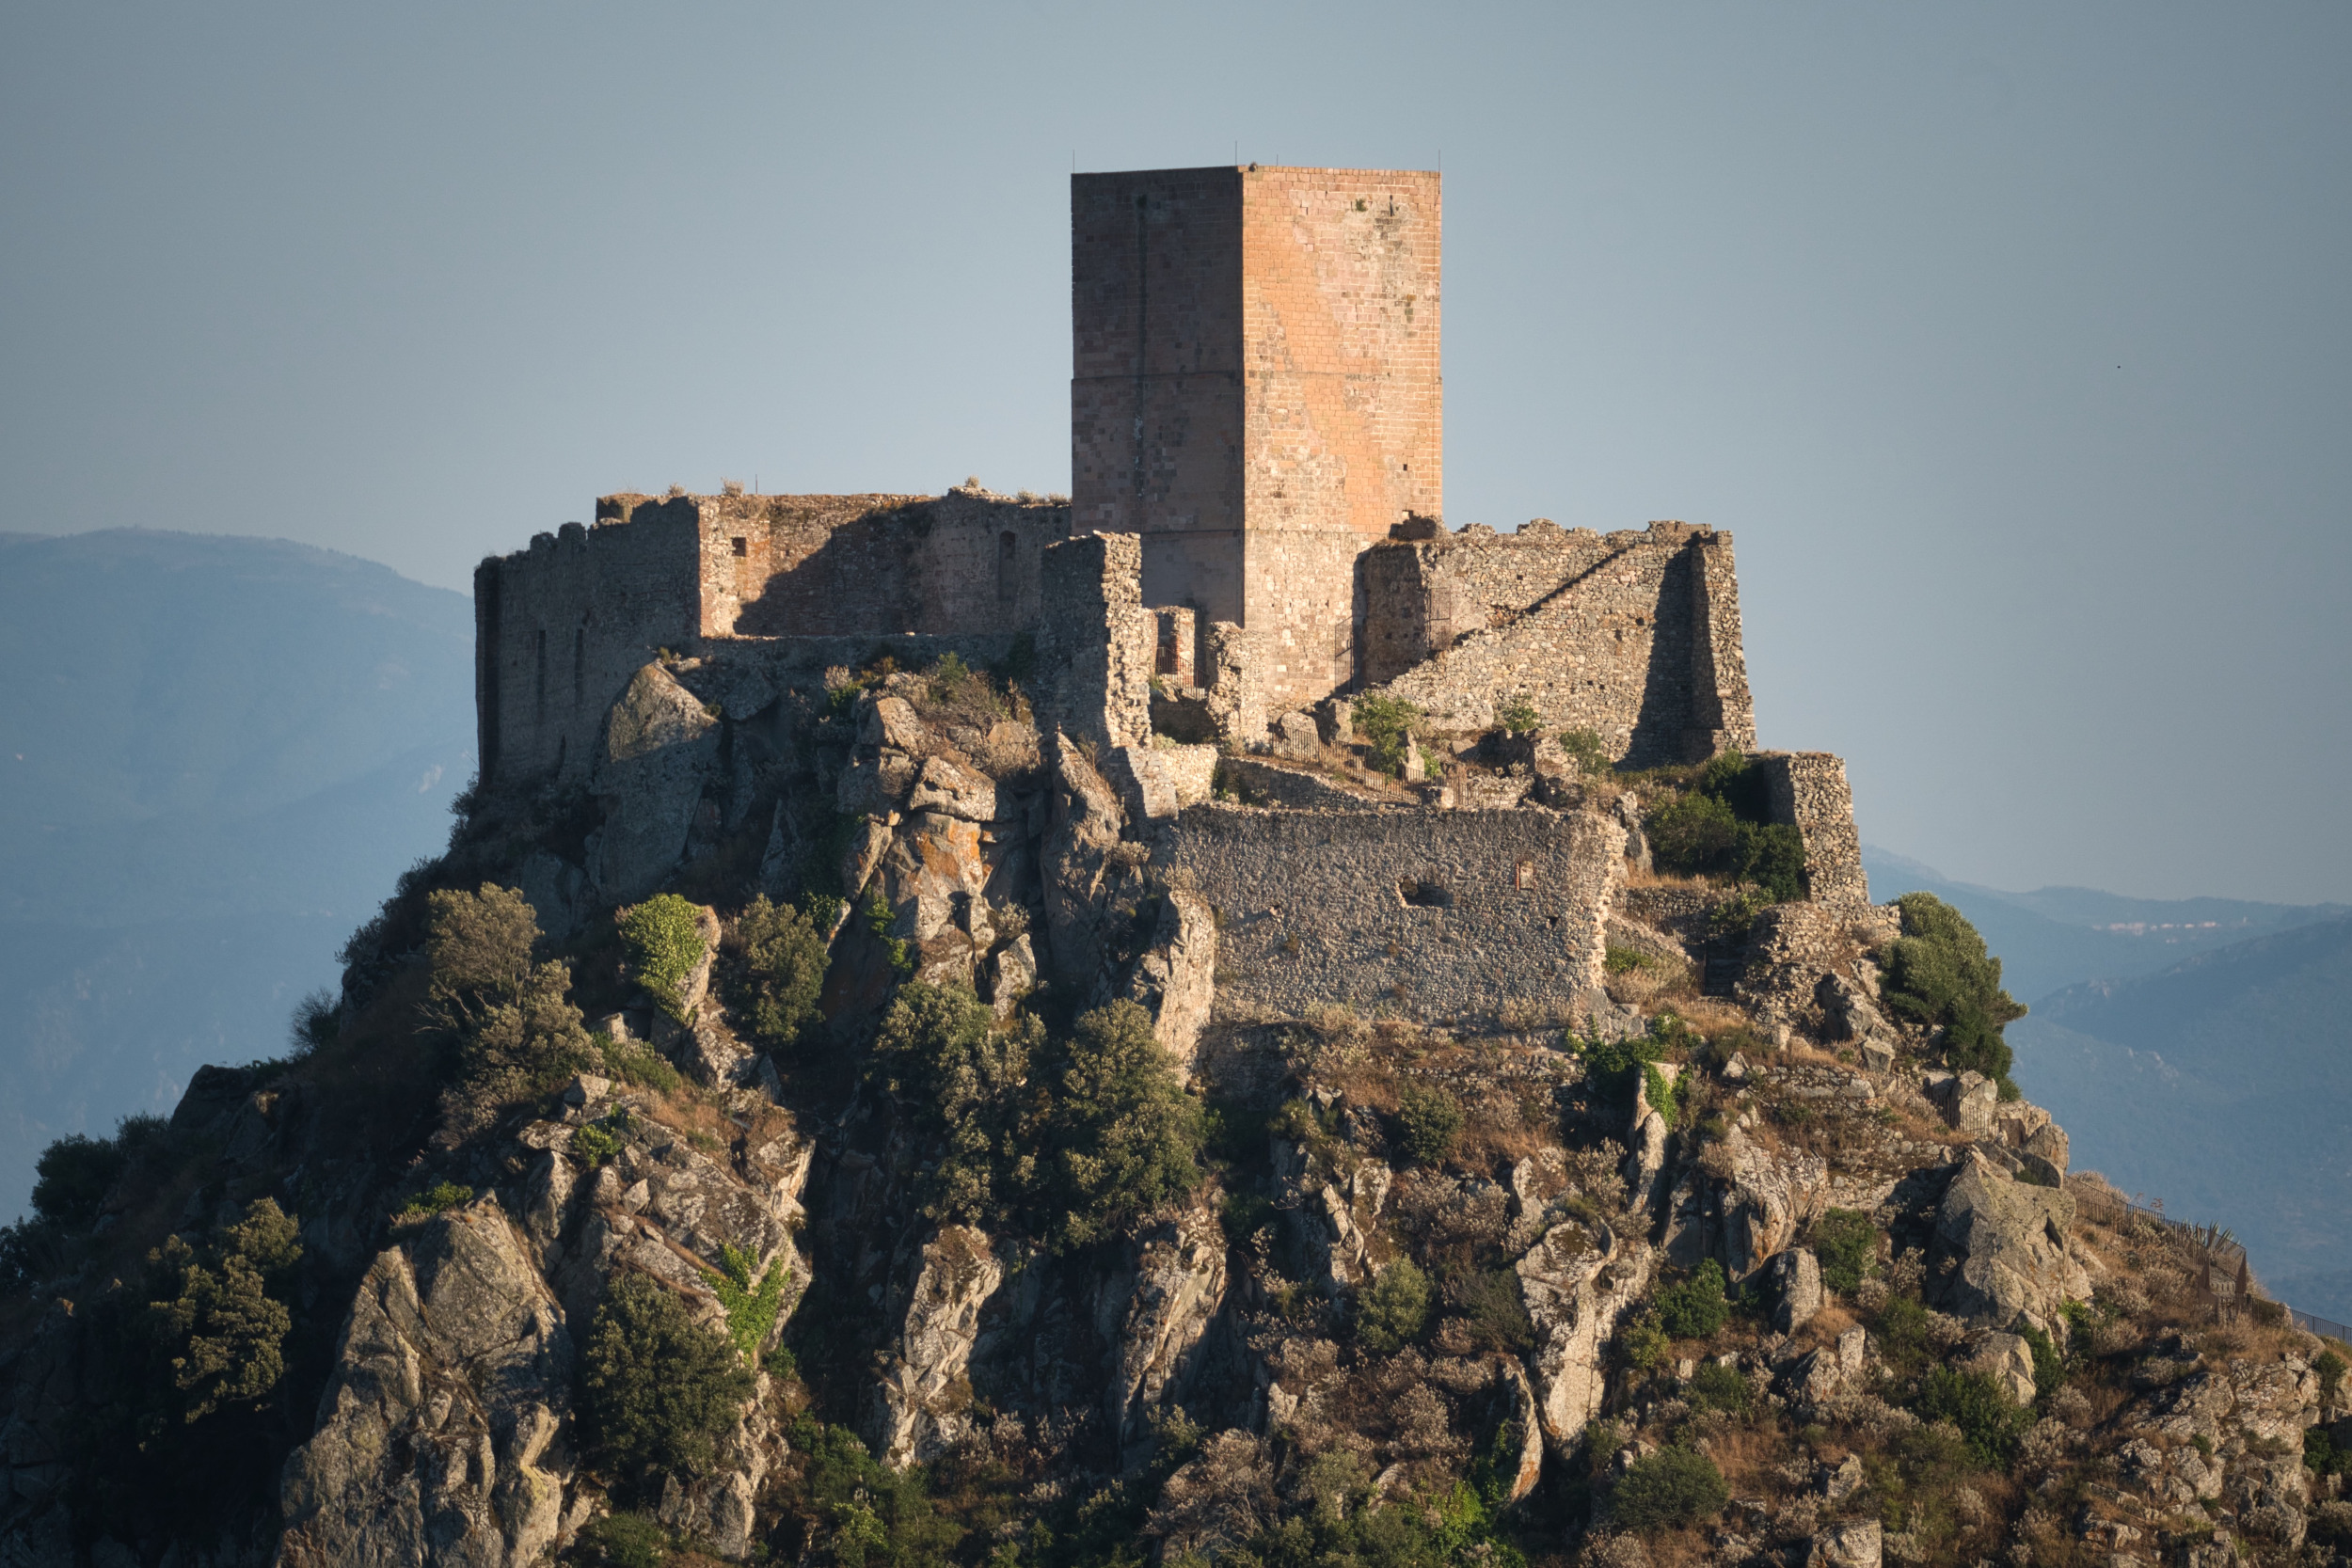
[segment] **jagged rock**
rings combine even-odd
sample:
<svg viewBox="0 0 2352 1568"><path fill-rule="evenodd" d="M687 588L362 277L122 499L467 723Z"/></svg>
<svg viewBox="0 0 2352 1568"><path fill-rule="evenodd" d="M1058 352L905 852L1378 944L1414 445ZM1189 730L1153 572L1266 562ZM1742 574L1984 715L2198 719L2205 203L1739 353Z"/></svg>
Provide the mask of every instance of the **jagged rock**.
<svg viewBox="0 0 2352 1568"><path fill-rule="evenodd" d="M1619 793L1613 803L1613 812L1626 832L1626 858L1634 867L1647 871L1651 864L1651 855L1643 828L1643 816L1640 796L1628 791Z"/></svg>
<svg viewBox="0 0 2352 1568"><path fill-rule="evenodd" d="M1740 1126L1732 1126L1720 1147L1729 1173L1722 1179L1719 1204L1723 1228L1722 1259L1730 1282L1743 1282L1772 1257L1788 1247L1799 1230L1826 1211L1830 1184L1828 1165L1820 1157L1799 1150L1769 1151L1753 1141Z"/></svg>
<svg viewBox="0 0 2352 1568"><path fill-rule="evenodd" d="M998 820L999 796L995 783L985 775L954 763L943 755L933 754L926 759L908 797L907 809L912 812L934 812L974 823L989 823Z"/></svg>
<svg viewBox="0 0 2352 1568"><path fill-rule="evenodd" d="M1505 1503L1517 1503L1529 1495L1539 1482L1545 1445L1544 1428L1538 1402L1523 1365L1516 1356L1499 1359L1500 1373L1512 1402L1510 1419L1518 1432L1518 1452Z"/></svg>
<svg viewBox="0 0 2352 1568"><path fill-rule="evenodd" d="M1201 1029L1207 1023L1214 1000L1216 937L1214 912L1204 900L1185 889L1172 889L1164 896L1153 943L1137 961L1129 985L1129 995L1154 1014L1154 1037L1175 1059L1183 1075L1189 1079Z"/></svg>
<svg viewBox="0 0 2352 1568"><path fill-rule="evenodd" d="M1941 1070L1931 1070L1923 1075L1923 1087L1931 1101L1936 1103L1951 1126L1964 1132L1982 1133L1992 1129L1999 1103L1997 1084L1972 1069L1956 1074Z"/></svg>
<svg viewBox="0 0 2352 1568"><path fill-rule="evenodd" d="M1085 1002L1091 1002L1102 983L1106 921L1111 911L1111 885L1120 874L1111 855L1119 847L1122 819L1117 796L1076 746L1057 732L1045 750L1053 775L1052 816L1041 860L1050 952L1057 979Z"/></svg>
<svg viewBox="0 0 2352 1568"><path fill-rule="evenodd" d="M881 695L860 700L864 709L860 716L859 743L866 747L897 751L914 755L928 754L937 747L937 738L907 700L894 695Z"/></svg>
<svg viewBox="0 0 2352 1568"><path fill-rule="evenodd" d="M1151 1418L1180 1402L1203 1338L1222 1305L1226 1283L1226 1242L1216 1214L1199 1207L1158 1227L1139 1243L1134 1269L1134 1286L1118 1335L1113 1372L1104 1406L1113 1430L1130 1449L1151 1438Z"/></svg>
<svg viewBox="0 0 2352 1568"><path fill-rule="evenodd" d="M1991 1376L2015 1402L2030 1406L2036 1395L2033 1356L2030 1343L2018 1334L1997 1332L1987 1336L1963 1364L1968 1370Z"/></svg>
<svg viewBox="0 0 2352 1568"><path fill-rule="evenodd" d="M2022 1153L2037 1157L2047 1164L2061 1178L2069 1170L2069 1141L2064 1130L2053 1121L2045 1123L2027 1137L2022 1147Z"/></svg>
<svg viewBox="0 0 2352 1568"><path fill-rule="evenodd" d="M292 1568L331 1563L527 1565L555 1547L572 1459L556 1440L569 1412L573 1347L564 1316L494 1196L426 1222L407 1246L383 1252L368 1272L338 1345L336 1369L322 1398L315 1434L288 1460L280 1497L286 1527L280 1560Z"/></svg>
<svg viewBox="0 0 2352 1568"><path fill-rule="evenodd" d="M1818 1259L1810 1249L1791 1247L1775 1256L1769 1266L1771 1287L1775 1301L1772 1326L1782 1334L1793 1334L1819 1313L1825 1302Z"/></svg>
<svg viewBox="0 0 2352 1568"><path fill-rule="evenodd" d="M1816 1533L1811 1540L1805 1560L1805 1568L1882 1568L1883 1555L1882 1524L1875 1519L1837 1526Z"/></svg>
<svg viewBox="0 0 2352 1568"><path fill-rule="evenodd" d="M1939 1252L1959 1265L1942 1285L1946 1308L1973 1322L2006 1325L2025 1311L2052 1322L2063 1301L2088 1299L2090 1282L2067 1251L2066 1233L2074 1219L2074 1201L2064 1191L2019 1183L1972 1148L1962 1169L1947 1188L1937 1216L1934 1237Z"/></svg>
<svg viewBox="0 0 2352 1568"><path fill-rule="evenodd" d="M1623 1314L1647 1291L1652 1264L1649 1249L1638 1237L1621 1237L1608 1225L1565 1221L1552 1227L1516 1266L1537 1346L1532 1363L1543 1432L1554 1456L1570 1460L1588 1422L1598 1413L1605 1389L1607 1347Z"/></svg>
<svg viewBox="0 0 2352 1568"><path fill-rule="evenodd" d="M1825 975L1817 985L1815 998L1825 1017L1825 1037L1831 1040L1860 1040L1886 1031L1886 1022L1864 989L1843 975L1833 973Z"/></svg>
<svg viewBox="0 0 2352 1568"><path fill-rule="evenodd" d="M1824 1465L1821 1487L1824 1499L1834 1506L1844 1502L1857 1493L1865 1483L1865 1471L1858 1455L1850 1454L1835 1467Z"/></svg>
<svg viewBox="0 0 2352 1568"><path fill-rule="evenodd" d="M653 893L677 864L717 760L718 721L658 662L641 668L609 715L605 742L593 772L592 788L604 806L604 823L596 836L588 870L604 899L631 902Z"/></svg>
<svg viewBox="0 0 2352 1568"><path fill-rule="evenodd" d="M907 1297L902 1323L875 1389L874 1434L883 1462L898 1469L934 1456L963 1433L971 1394L967 1372L981 1307L1003 1281L1003 1268L987 1235L970 1227L953 1226L942 1228L922 1249L920 1269Z"/></svg>

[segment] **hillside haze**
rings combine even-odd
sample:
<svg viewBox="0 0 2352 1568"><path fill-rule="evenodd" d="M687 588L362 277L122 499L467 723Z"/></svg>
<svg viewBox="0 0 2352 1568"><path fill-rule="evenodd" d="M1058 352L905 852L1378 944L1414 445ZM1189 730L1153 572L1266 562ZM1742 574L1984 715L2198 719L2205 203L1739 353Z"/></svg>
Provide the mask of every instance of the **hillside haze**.
<svg viewBox="0 0 2352 1568"><path fill-rule="evenodd" d="M2352 1322L2352 1270L2344 1267L2344 1215L2352 1212L2352 1136L2343 1114L2352 1091L2344 1020L2352 1014L2352 911L2340 905L2295 906L2215 898L2155 901L2072 887L2012 893L1951 880L1919 863L1872 847L1864 852L1876 898L1929 891L1963 911L2003 962L2006 985L2033 1010L2009 1028L2020 1085L2068 1127L2076 1162L2183 1218L2230 1227L2246 1244L2267 1288L2301 1309Z"/></svg>
<svg viewBox="0 0 2352 1568"><path fill-rule="evenodd" d="M446 803L471 769L471 607L463 595L417 584L374 562L282 541L120 529L62 537L0 534L0 653L12 675L0 689L0 1064L14 1092L0 1125L0 1216L24 1209L38 1150L68 1132L104 1132L130 1111L169 1112L197 1065L278 1053L295 998L336 978L335 951L405 867L446 838Z"/></svg>

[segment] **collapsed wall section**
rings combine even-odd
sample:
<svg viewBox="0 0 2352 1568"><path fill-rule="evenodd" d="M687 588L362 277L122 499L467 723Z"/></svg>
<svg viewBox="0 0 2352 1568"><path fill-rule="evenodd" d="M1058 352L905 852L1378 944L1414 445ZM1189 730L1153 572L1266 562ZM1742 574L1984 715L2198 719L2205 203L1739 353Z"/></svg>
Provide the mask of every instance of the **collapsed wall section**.
<svg viewBox="0 0 2352 1568"><path fill-rule="evenodd" d="M1588 729L1598 735L1613 761L1635 768L1700 759L1726 747L1754 748L1754 723L1743 662L1731 535L1671 521L1603 535L1538 519L1508 536L1477 526L1451 534L1436 529L1374 547L1362 560L1365 683L1420 706L1439 729L1492 728L1500 710L1517 701L1531 705L1548 730Z"/></svg>
<svg viewBox="0 0 2352 1568"><path fill-rule="evenodd" d="M1341 1003L1432 1022L1492 1022L1502 1002L1573 1018L1602 982L1606 919L1623 875L1624 829L1597 814L1541 810L1307 812L1263 810L1206 802L1184 810L1168 833L1171 881L1203 898L1216 913L1216 1016L1238 1022L1302 1017L1312 1006Z"/></svg>
<svg viewBox="0 0 2352 1568"><path fill-rule="evenodd" d="M1764 776L1771 820L1796 826L1804 846L1808 899L1817 904L1868 904L1869 896L1853 815L1851 795L1842 758L1827 752L1767 752L1755 759Z"/></svg>

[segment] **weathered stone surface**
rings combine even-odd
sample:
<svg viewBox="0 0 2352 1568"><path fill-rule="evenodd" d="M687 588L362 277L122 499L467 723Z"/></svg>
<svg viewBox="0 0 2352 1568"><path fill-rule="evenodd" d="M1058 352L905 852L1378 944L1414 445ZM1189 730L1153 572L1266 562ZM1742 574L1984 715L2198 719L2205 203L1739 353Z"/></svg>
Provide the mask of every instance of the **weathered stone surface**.
<svg viewBox="0 0 2352 1568"><path fill-rule="evenodd" d="M1731 1283L1742 1283L1772 1257L1787 1248L1800 1229L1826 1210L1830 1185L1828 1165L1820 1157L1799 1150L1767 1151L1735 1124L1722 1144L1729 1173L1721 1180L1720 1208L1723 1229L1723 1261Z"/></svg>
<svg viewBox="0 0 2352 1568"><path fill-rule="evenodd" d="M900 1329L887 1349L884 1368L875 1386L873 1422L877 1446L882 1461L897 1469L934 1456L966 1430L971 1393L967 1371L981 1307L1003 1281L1003 1268L986 1234L968 1227L953 1226L942 1228L922 1249L920 1268L906 1299Z"/></svg>
<svg viewBox="0 0 2352 1568"><path fill-rule="evenodd" d="M1214 913L1204 899L1185 889L1173 889L1164 898L1152 945L1137 959L1128 994L1154 1014L1154 1037L1171 1054L1184 1076L1190 1077L1201 1030L1210 1019L1215 998L1216 934Z"/></svg>
<svg viewBox="0 0 2352 1568"><path fill-rule="evenodd" d="M1775 1302L1772 1322L1774 1329L1784 1334L1794 1333L1819 1313L1825 1302L1818 1258L1807 1248L1788 1248L1773 1258L1769 1268L1770 1283Z"/></svg>
<svg viewBox="0 0 2352 1568"><path fill-rule="evenodd" d="M987 823L998 820L999 801L996 784L985 775L936 754L926 758L907 801L910 812L934 812L976 823Z"/></svg>
<svg viewBox="0 0 2352 1568"><path fill-rule="evenodd" d="M322 1398L316 1433L289 1460L283 1482L283 1561L291 1568L318 1564L459 1564L523 1568L554 1547L572 1460L555 1441L569 1413L573 1347L564 1316L495 1199L488 1197L427 1222L408 1245L381 1253L365 1278L338 1348L337 1369Z"/></svg>
<svg viewBox="0 0 2352 1568"><path fill-rule="evenodd" d="M2063 1300L2089 1298L2090 1281L2066 1249L2066 1231L2074 1217L2074 1201L2064 1191L2018 1183L1973 1148L1939 1208L1935 1231L1936 1249L1958 1265L1942 1286L1946 1308L1973 1322L2005 1325L2025 1310L2053 1322Z"/></svg>
<svg viewBox="0 0 2352 1568"><path fill-rule="evenodd" d="M644 665L612 710L591 785L604 805L605 820L596 836L588 869L603 897L615 902L633 901L654 892L680 861L705 788L716 766L718 721L660 663Z"/></svg>
<svg viewBox="0 0 2352 1568"><path fill-rule="evenodd" d="M1966 1369L1992 1377L2014 1402L2030 1405L2035 1397L2034 1362L2030 1344L2020 1335L1998 1331L1986 1336L1963 1363Z"/></svg>
<svg viewBox="0 0 2352 1568"><path fill-rule="evenodd" d="M1120 868L1111 860L1124 823L1116 794L1075 745L1057 734L1046 747L1048 766L1053 770L1052 816L1041 857L1050 953L1057 979L1082 998L1091 998L1103 980L1104 927Z"/></svg>
<svg viewBox="0 0 2352 1568"><path fill-rule="evenodd" d="M1313 760L1321 755L1322 742L1317 724L1311 714L1302 711L1282 714L1270 727L1269 737L1272 749L1276 754L1301 760Z"/></svg>
<svg viewBox="0 0 2352 1568"><path fill-rule="evenodd" d="M1606 1386L1606 1350L1623 1314L1647 1292L1652 1264L1649 1249L1639 1238L1619 1235L1608 1225L1566 1221L1552 1227L1515 1267L1538 1344L1531 1362L1544 1434L1555 1458L1570 1460L1587 1424L1599 1411Z"/></svg>
<svg viewBox="0 0 2352 1568"><path fill-rule="evenodd" d="M1113 1429L1129 1448L1150 1442L1152 1418L1181 1402L1202 1339L1222 1305L1226 1285L1226 1242L1216 1215L1207 1208L1195 1208L1158 1227L1140 1241L1133 1269L1134 1286L1118 1332L1115 1364L1104 1405Z"/></svg>
<svg viewBox="0 0 2352 1568"><path fill-rule="evenodd" d="M1804 1561L1806 1568L1882 1568L1883 1555L1882 1524L1875 1519L1837 1526L1819 1532L1812 1537Z"/></svg>

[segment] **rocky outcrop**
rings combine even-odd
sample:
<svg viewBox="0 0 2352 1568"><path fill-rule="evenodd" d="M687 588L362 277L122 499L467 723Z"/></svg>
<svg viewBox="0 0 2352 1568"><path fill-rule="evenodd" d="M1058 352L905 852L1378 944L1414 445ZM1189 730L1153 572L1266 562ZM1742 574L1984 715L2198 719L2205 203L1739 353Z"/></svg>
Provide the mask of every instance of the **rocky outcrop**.
<svg viewBox="0 0 2352 1568"><path fill-rule="evenodd" d="M1716 1200L1721 1228L1721 1259L1730 1282L1740 1284L1792 1242L1799 1231L1827 1210L1830 1185L1828 1165L1820 1156L1799 1150L1767 1150L1735 1124L1721 1144L1719 1193Z"/></svg>
<svg viewBox="0 0 2352 1568"><path fill-rule="evenodd" d="M1041 867L1051 960L1057 980L1089 1002L1098 994L1104 978L1106 929L1116 886L1127 866L1120 861L1122 818L1117 795L1076 745L1057 734L1045 750L1052 773L1051 816L1042 849Z"/></svg>
<svg viewBox="0 0 2352 1568"><path fill-rule="evenodd" d="M1128 1448L1150 1442L1152 1419L1182 1401L1203 1341L1223 1304L1227 1281L1226 1240L1216 1213L1197 1207L1158 1227L1137 1245L1131 1291L1120 1323L1105 1410L1112 1430Z"/></svg>
<svg viewBox="0 0 2352 1568"><path fill-rule="evenodd" d="M518 1568L540 1560L570 1525L563 1509L574 1460L558 1440L569 1413L574 1345L561 1307L536 1268L529 1247L492 1196L426 1222L406 1245L385 1251L368 1272L337 1350L337 1368L321 1403L315 1434L290 1459L283 1482L283 1562L293 1568L312 1564L456 1564Z"/></svg>
<svg viewBox="0 0 2352 1568"><path fill-rule="evenodd" d="M2074 1199L2061 1190L2019 1183L1974 1148L1947 1191L1936 1218L1934 1238L1940 1258L1952 1265L1940 1292L1947 1309L1970 1321L2004 1327L2027 1311L2046 1322L2055 1321L2062 1301L2089 1299L2091 1285L2081 1266L2069 1255L2067 1234L2074 1214Z"/></svg>
<svg viewBox="0 0 2352 1568"><path fill-rule="evenodd" d="M1772 1323L1776 1332L1793 1334L1819 1314L1825 1302L1818 1258L1807 1248L1788 1248L1772 1259L1769 1286L1774 1305Z"/></svg>
<svg viewBox="0 0 2352 1568"><path fill-rule="evenodd" d="M1621 1236L1609 1225L1567 1221L1553 1227L1515 1267L1537 1345L1531 1362L1542 1430L1552 1453L1565 1461L1571 1456L1588 1422L1599 1413L1606 1386L1605 1355L1621 1316L1647 1292L1652 1263L1649 1248L1636 1237Z"/></svg>
<svg viewBox="0 0 2352 1568"><path fill-rule="evenodd" d="M987 1235L967 1226L945 1227L922 1247L919 1269L905 1300L903 1315L874 1391L873 1436L881 1459L897 1469L934 1456L965 1431L972 1396L968 1371L982 1307L1004 1280L1004 1269Z"/></svg>
<svg viewBox="0 0 2352 1568"><path fill-rule="evenodd" d="M604 806L604 822L592 843L588 872L607 901L628 903L652 894L678 864L718 757L719 721L659 662L642 667L608 717L604 742L593 771L591 787Z"/></svg>
<svg viewBox="0 0 2352 1568"><path fill-rule="evenodd" d="M1153 945L1138 959L1129 984L1129 996L1153 1012L1155 1038L1189 1078L1201 1031L1208 1022L1214 999L1216 942L1214 913L1205 901L1187 890L1172 889L1163 897Z"/></svg>

